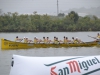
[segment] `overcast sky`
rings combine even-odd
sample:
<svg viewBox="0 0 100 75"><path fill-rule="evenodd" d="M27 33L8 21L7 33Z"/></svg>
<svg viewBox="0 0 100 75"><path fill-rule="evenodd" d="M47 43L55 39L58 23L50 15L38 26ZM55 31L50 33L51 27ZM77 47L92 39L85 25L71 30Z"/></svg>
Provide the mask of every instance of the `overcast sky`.
<svg viewBox="0 0 100 75"><path fill-rule="evenodd" d="M39 13L56 13L57 9L57 0L0 0L0 9L2 9L4 13L5 12L11 12L26 13L31 13L35 11L37 11ZM87 8L96 7L100 6L100 0L58 0L59 2L59 10L65 11L66 10L73 8L79 8L83 7Z"/></svg>

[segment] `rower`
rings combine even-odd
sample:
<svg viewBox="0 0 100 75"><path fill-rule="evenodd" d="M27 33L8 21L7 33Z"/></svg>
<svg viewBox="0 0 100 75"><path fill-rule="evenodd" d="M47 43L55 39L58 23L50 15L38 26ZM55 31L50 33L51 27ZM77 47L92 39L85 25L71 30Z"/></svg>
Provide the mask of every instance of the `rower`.
<svg viewBox="0 0 100 75"><path fill-rule="evenodd" d="M97 42L100 41L100 34L98 33L95 41Z"/></svg>
<svg viewBox="0 0 100 75"><path fill-rule="evenodd" d="M24 37L24 43L26 43L26 37Z"/></svg>
<svg viewBox="0 0 100 75"><path fill-rule="evenodd" d="M25 42L28 43L33 42L33 41L28 39L28 37L26 37Z"/></svg>
<svg viewBox="0 0 100 75"><path fill-rule="evenodd" d="M34 37L34 43L37 44L37 39L38 38Z"/></svg>
<svg viewBox="0 0 100 75"><path fill-rule="evenodd" d="M56 37L54 35L54 44L56 41Z"/></svg>
<svg viewBox="0 0 100 75"><path fill-rule="evenodd" d="M79 38L78 40L78 36L77 38L76 36L75 43L82 43L82 42Z"/></svg>
<svg viewBox="0 0 100 75"><path fill-rule="evenodd" d="M76 40L73 36L72 38L73 42L72 40L73 43L78 43L79 41L78 42L78 37L76 37Z"/></svg>
<svg viewBox="0 0 100 75"><path fill-rule="evenodd" d="M59 41L57 37L56 36L55 44L59 44Z"/></svg>
<svg viewBox="0 0 100 75"><path fill-rule="evenodd" d="M100 39L100 34L98 32L97 37L98 38Z"/></svg>
<svg viewBox="0 0 100 75"><path fill-rule="evenodd" d="M38 43L42 42L42 40L40 38L39 40L37 36L36 39Z"/></svg>
<svg viewBox="0 0 100 75"><path fill-rule="evenodd" d="M15 42L17 41L21 41L20 42L24 39L19 39L17 35L16 37Z"/></svg>
<svg viewBox="0 0 100 75"><path fill-rule="evenodd" d="M46 40L48 44L49 43L52 41L48 39L50 38L48 36Z"/></svg>
<svg viewBox="0 0 100 75"><path fill-rule="evenodd" d="M16 36L15 43L18 39L18 36Z"/></svg>
<svg viewBox="0 0 100 75"><path fill-rule="evenodd" d="M79 43L78 37L76 37L75 42L75 43Z"/></svg>
<svg viewBox="0 0 100 75"><path fill-rule="evenodd" d="M32 40L28 40L28 43L33 42Z"/></svg>
<svg viewBox="0 0 100 75"><path fill-rule="evenodd" d="M26 37L26 43L28 43L28 37Z"/></svg>
<svg viewBox="0 0 100 75"><path fill-rule="evenodd" d="M64 43L66 43L66 39L64 35Z"/></svg>
<svg viewBox="0 0 100 75"><path fill-rule="evenodd" d="M43 37L43 42L46 43L47 43L47 39L46 41L45 37Z"/></svg>
<svg viewBox="0 0 100 75"><path fill-rule="evenodd" d="M72 38L72 42L75 43L75 40L73 36Z"/></svg>
<svg viewBox="0 0 100 75"><path fill-rule="evenodd" d="M71 42L71 40L68 40L68 37L65 38L65 43Z"/></svg>
<svg viewBox="0 0 100 75"><path fill-rule="evenodd" d="M97 36L97 40L95 41L100 41L100 34L98 32Z"/></svg>

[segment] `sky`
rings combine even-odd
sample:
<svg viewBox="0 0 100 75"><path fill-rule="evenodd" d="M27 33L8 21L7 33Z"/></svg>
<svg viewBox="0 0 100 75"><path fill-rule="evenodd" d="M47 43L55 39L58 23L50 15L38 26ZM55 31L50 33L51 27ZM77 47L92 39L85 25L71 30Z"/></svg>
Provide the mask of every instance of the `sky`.
<svg viewBox="0 0 100 75"><path fill-rule="evenodd" d="M37 11L37 13L43 14L48 13L53 14L57 13L57 0L0 0L0 10L1 8L3 12L11 12L26 13L34 13L32 12ZM59 8L59 13L61 11L65 11L69 9L75 8L79 8L86 7L84 8L99 7L100 5L100 0L58 0Z"/></svg>

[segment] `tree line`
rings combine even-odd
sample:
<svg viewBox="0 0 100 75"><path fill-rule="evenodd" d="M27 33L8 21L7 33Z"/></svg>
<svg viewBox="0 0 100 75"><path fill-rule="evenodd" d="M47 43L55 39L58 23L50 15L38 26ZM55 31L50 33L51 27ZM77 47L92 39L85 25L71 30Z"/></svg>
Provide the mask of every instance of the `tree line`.
<svg viewBox="0 0 100 75"><path fill-rule="evenodd" d="M83 17L80 17L76 12L72 11L69 13L68 14L68 15L61 14L61 13L57 15L59 16L51 16L46 14L42 15L40 15L36 13L30 15L26 14L25 15L23 14L19 15L17 12L13 13L10 12L2 14L1 16L0 14L0 32L60 32L75 31L100 31L100 20L99 18L95 16L91 17L87 16Z"/></svg>

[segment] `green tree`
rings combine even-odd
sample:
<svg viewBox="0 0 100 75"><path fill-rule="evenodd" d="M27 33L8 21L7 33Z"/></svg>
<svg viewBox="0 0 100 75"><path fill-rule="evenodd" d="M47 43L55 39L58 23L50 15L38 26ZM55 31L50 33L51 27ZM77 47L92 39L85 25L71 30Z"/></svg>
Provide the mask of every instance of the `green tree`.
<svg viewBox="0 0 100 75"><path fill-rule="evenodd" d="M76 23L78 21L79 17L77 13L73 11L72 10L69 14L68 12L68 15L72 21L74 21Z"/></svg>

